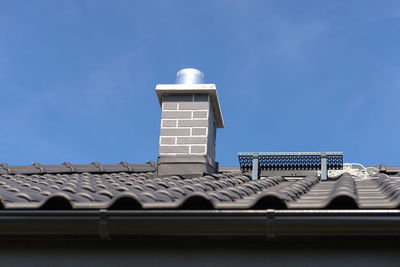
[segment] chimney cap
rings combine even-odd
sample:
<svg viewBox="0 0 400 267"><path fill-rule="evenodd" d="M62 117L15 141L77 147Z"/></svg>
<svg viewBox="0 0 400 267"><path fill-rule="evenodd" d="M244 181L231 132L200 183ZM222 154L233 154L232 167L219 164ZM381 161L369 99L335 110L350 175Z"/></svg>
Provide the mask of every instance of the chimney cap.
<svg viewBox="0 0 400 267"><path fill-rule="evenodd" d="M211 102L213 109L215 117L216 123L217 128L224 128L224 123L220 106L215 84L157 84L155 90L161 107L164 96L169 95L193 94L208 94L211 98Z"/></svg>
<svg viewBox="0 0 400 267"><path fill-rule="evenodd" d="M205 84L204 77L204 73L201 71L197 69L191 68L184 68L177 72L176 80L175 83L178 84Z"/></svg>

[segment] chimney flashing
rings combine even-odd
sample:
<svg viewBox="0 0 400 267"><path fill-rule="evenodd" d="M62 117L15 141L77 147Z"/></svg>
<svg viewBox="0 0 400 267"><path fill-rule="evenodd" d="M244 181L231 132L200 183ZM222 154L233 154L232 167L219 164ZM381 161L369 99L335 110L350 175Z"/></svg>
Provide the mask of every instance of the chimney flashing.
<svg viewBox="0 0 400 267"><path fill-rule="evenodd" d="M159 156L157 165L158 169L158 175L165 176L180 175L185 178L189 178L201 176L207 173L216 173L218 170L218 162L212 162L207 156L201 155L177 155L175 156Z"/></svg>
<svg viewBox="0 0 400 267"><path fill-rule="evenodd" d="M224 128L224 123L221 110L217 92L215 84L158 84L156 87L156 92L160 106L162 106L162 104L164 97L169 95L188 94L206 94L210 95L212 108L214 113L216 125L217 128Z"/></svg>

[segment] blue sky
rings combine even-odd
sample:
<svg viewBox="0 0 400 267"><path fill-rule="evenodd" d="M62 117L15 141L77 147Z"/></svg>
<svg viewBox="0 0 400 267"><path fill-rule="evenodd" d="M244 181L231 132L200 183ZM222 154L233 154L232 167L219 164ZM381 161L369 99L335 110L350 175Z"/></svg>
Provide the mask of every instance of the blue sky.
<svg viewBox="0 0 400 267"><path fill-rule="evenodd" d="M194 67L203 71L207 82L216 83L226 127L217 132L217 159L221 165L237 165L237 152L258 151L343 151L347 162L358 162L369 165L386 164L399 165L400 131L399 114L400 86L400 3L396 1L133 1L14 1L0 0L0 161L12 165L39 162L43 164L57 164L66 161L77 164L86 164L95 161L103 163L116 163L123 160L134 163L157 159L160 118L160 109L154 90L157 83L173 83L178 70L187 67Z"/></svg>

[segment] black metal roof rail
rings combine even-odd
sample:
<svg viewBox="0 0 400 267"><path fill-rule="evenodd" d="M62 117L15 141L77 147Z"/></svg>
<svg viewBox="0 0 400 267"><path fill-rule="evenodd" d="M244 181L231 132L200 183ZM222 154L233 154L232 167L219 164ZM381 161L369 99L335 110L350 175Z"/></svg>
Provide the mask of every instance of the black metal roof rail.
<svg viewBox="0 0 400 267"><path fill-rule="evenodd" d="M311 171L309 170L321 171L321 180L327 180L328 176L327 171L334 169L343 169L343 152L240 152L238 155L241 171L247 171L252 170L252 180L258 180L260 175L260 170L271 171L286 171L290 170L303 171Z"/></svg>

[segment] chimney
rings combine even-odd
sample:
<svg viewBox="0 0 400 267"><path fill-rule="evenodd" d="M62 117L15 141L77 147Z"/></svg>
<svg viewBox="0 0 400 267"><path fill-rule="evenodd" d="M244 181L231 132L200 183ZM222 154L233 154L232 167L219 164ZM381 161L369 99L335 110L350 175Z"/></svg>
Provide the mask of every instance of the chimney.
<svg viewBox="0 0 400 267"><path fill-rule="evenodd" d="M156 87L156 93L162 110L160 136L159 141L158 172L158 176L176 175L176 174L188 177L203 175L203 173L214 173L218 171L218 164L215 162L216 128L223 128L224 125L215 84L205 84L204 79L204 75L200 70L189 68L178 71L175 84L158 84Z"/></svg>

